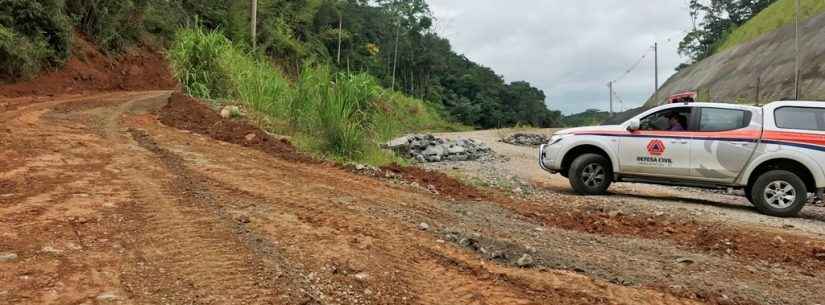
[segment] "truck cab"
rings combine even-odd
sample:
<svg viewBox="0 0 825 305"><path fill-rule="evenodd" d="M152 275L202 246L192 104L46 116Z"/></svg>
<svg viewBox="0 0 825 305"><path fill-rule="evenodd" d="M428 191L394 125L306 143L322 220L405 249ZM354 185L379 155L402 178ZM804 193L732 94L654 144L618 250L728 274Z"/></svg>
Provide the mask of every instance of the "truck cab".
<svg viewBox="0 0 825 305"><path fill-rule="evenodd" d="M820 194L825 185L823 166L825 162L825 105L817 102L773 102L763 107L717 103L672 103L651 109L619 125L586 127L562 130L554 134L548 143L540 147L539 166L552 173L559 173L568 178L574 190L582 194L604 194L613 181L623 181L714 188L741 188L756 207L764 213L777 216L795 216L806 203L810 193Z"/></svg>

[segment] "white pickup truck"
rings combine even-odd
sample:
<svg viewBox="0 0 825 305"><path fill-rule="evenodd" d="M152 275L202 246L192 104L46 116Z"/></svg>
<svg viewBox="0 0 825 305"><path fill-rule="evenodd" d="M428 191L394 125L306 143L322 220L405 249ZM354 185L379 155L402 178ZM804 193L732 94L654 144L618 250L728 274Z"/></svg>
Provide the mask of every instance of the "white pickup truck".
<svg viewBox="0 0 825 305"><path fill-rule="evenodd" d="M589 195L604 194L613 181L622 181L713 188L741 188L758 211L770 215L784 217L797 215L807 202L812 192L821 199L825 182L825 102L779 101L761 107L716 103L683 103L663 105L649 110L620 125L587 127L567 129L556 132L547 144L540 146L539 164L544 170L566 176L577 193Z"/></svg>

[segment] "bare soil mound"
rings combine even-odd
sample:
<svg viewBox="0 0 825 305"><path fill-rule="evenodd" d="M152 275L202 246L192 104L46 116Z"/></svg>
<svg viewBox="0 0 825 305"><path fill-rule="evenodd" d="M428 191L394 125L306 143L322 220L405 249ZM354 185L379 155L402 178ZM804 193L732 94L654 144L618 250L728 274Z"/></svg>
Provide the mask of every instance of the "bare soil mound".
<svg viewBox="0 0 825 305"><path fill-rule="evenodd" d="M286 160L305 162L318 162L305 155L298 153L289 141L282 139L276 139L254 126L242 121L223 118L217 113L204 103L181 93L174 93L170 98L168 104L162 108L159 114L159 120L165 125L207 136L214 139L256 149Z"/></svg>
<svg viewBox="0 0 825 305"><path fill-rule="evenodd" d="M72 56L68 60L63 67L53 71L48 71L30 80L17 83L0 85L0 97L9 97L34 96L111 91L127 91L172 89L176 88L177 84L172 75L169 65L161 52L149 46L143 45L131 49L120 55L113 57L108 56L102 52L82 34L75 34Z"/></svg>
<svg viewBox="0 0 825 305"><path fill-rule="evenodd" d="M382 167L382 170L399 175L404 180L417 183L421 186L435 188L440 194L457 199L463 199L476 200L483 199L483 195L475 188L467 185L443 173L435 171L430 171L416 167L405 167L395 164Z"/></svg>

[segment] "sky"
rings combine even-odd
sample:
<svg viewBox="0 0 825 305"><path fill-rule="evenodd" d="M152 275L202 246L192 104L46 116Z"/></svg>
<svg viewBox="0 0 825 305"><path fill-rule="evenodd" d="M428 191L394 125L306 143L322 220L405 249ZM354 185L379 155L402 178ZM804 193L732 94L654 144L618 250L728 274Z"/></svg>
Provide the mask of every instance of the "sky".
<svg viewBox="0 0 825 305"><path fill-rule="evenodd" d="M637 107L644 103L654 90L654 65L652 44L659 42L659 73L660 85L675 72L675 67L688 60L678 55L678 43L692 26L686 0L427 0L436 19L435 31L450 40L455 51L482 65L492 68L508 82L523 80L544 91L549 108L568 114L581 112L593 108L608 111L609 105L608 81L618 80L614 85L616 96L614 107L615 111ZM623 78L622 75L637 62L641 63Z"/></svg>

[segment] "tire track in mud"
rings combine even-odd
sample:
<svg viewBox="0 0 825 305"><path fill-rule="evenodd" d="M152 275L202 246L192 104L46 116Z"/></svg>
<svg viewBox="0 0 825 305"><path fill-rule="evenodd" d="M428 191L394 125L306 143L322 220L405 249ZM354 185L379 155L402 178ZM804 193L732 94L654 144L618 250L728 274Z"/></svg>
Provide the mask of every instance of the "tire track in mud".
<svg viewBox="0 0 825 305"><path fill-rule="evenodd" d="M450 204L445 202L433 202L422 195L391 187L372 179L350 175L339 169L296 164L287 165L282 161L256 158L255 154L243 157L252 161L233 162L232 168L211 169L209 165L199 170L224 184L230 184L242 190L232 194L249 193L272 200L259 204L270 208L249 214L253 224L266 223L266 235L273 236L305 262L341 261L338 269L350 274L369 273L368 289L386 296L388 292L409 290L409 295L418 296L405 302L401 293L394 301L380 300L377 304L505 304L515 303L536 304L555 303L568 304L691 304L689 300L675 298L644 289L638 290L635 300L607 297L613 295L629 295L636 288L592 286L585 289L572 285L565 285L568 275L559 275L552 277L555 286L537 284L549 280L543 276L528 282L505 274L512 272L534 273L538 271L508 267L496 273L486 271L485 263L469 269L470 261L479 262L479 257L436 241L431 234L411 229L410 220L439 214L441 209L431 205ZM165 138L165 145L172 147L189 141L187 136L180 139ZM209 163L224 164L229 161L219 154L211 154ZM381 270L398 270L399 275L383 278ZM292 181L279 181L282 171L292 173ZM261 169L250 173L247 162L258 163ZM214 150L211 146L193 150L200 154ZM371 189L367 194L355 190ZM230 152L227 157L235 156L238 152ZM272 214L283 214L269 219Z"/></svg>
<svg viewBox="0 0 825 305"><path fill-rule="evenodd" d="M151 218L157 221L171 221L157 227L158 233L149 233L152 239L167 240L175 245L165 245L176 249L164 256L181 257L179 261L162 261L159 266L183 265L180 273L198 278L197 282L220 285L198 293L213 296L225 293L238 296L263 296L263 298L218 300L218 303L247 304L396 304L392 302L384 302L352 288L362 286L350 277L320 274L316 269L307 266L306 256L296 256L278 245L281 241L248 225L248 218L239 220L232 211L231 204L242 198L254 205L268 205L266 200L259 198L250 198L249 194L208 179L188 169L180 157L160 146L145 131L130 129L129 132L138 144L160 158L164 166L174 176L167 187L182 195L175 204L183 215L178 217L158 217L171 211L154 211ZM153 222L148 222L143 227L154 226ZM200 284L192 283L188 291ZM255 274L252 278L243 276L243 274ZM292 235L306 233L293 231ZM187 223L186 217L191 219L192 223Z"/></svg>
<svg viewBox="0 0 825 305"><path fill-rule="evenodd" d="M154 177L141 177L134 181L144 185L136 185L137 199L129 208L139 221L132 231L127 230L126 234L135 236L132 246L135 250L135 258L139 263L125 275L126 284L134 295L159 303L163 300L172 300L179 303L212 304L278 304L277 291L274 286L278 279L274 270L261 259L250 246L250 237L222 210L218 201L203 184L203 179L192 177L179 158L159 146L144 131L129 129L129 133L139 146L152 153L170 175L165 182L151 181Z"/></svg>

